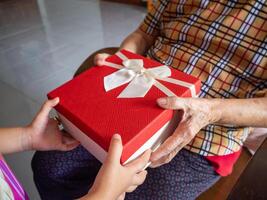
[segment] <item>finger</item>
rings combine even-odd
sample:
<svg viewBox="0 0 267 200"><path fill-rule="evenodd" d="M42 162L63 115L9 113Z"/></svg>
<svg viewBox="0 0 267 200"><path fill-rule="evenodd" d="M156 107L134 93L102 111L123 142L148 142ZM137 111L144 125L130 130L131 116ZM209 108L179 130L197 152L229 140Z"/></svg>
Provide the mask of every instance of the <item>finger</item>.
<svg viewBox="0 0 267 200"><path fill-rule="evenodd" d="M55 107L59 102L59 97L56 97L56 98L49 100L46 101L41 108L38 114L38 117L48 117L49 113L53 107Z"/></svg>
<svg viewBox="0 0 267 200"><path fill-rule="evenodd" d="M178 146L180 147L177 147L174 151L167 155L154 162L153 161L150 165L151 168L155 168L163 165L169 163L182 148L183 147Z"/></svg>
<svg viewBox="0 0 267 200"><path fill-rule="evenodd" d="M109 54L103 53L99 54L97 54L94 58L94 63L98 66L100 66L104 64L105 59L109 57Z"/></svg>
<svg viewBox="0 0 267 200"><path fill-rule="evenodd" d="M108 161L115 162L120 162L120 160L123 148L121 138L122 137L118 134L114 134L111 140L108 153L107 158Z"/></svg>
<svg viewBox="0 0 267 200"><path fill-rule="evenodd" d="M127 164L126 167L128 167L132 169L134 173L142 171L145 167L149 161L151 153L151 150L149 149L145 151L141 156Z"/></svg>
<svg viewBox="0 0 267 200"><path fill-rule="evenodd" d="M184 110L185 108L185 102L183 98L173 97L165 97L157 99L157 102L159 106L165 109L180 110Z"/></svg>
<svg viewBox="0 0 267 200"><path fill-rule="evenodd" d="M150 160L152 162L154 162L165 156L169 154L177 148L183 141L185 137L186 133L187 132L181 132L183 131L179 128L181 127L179 125L178 127L171 136L167 138L167 139L156 151L152 153Z"/></svg>
<svg viewBox="0 0 267 200"><path fill-rule="evenodd" d="M147 175L147 171L145 170L144 170L140 172L134 176L133 184L135 185L139 185L143 184L143 183L145 180Z"/></svg>

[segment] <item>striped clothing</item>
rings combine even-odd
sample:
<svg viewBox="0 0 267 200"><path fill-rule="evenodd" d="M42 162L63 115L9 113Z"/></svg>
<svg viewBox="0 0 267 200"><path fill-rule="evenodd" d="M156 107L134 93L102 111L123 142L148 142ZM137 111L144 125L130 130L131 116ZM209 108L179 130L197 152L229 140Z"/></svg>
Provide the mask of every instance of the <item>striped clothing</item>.
<svg viewBox="0 0 267 200"><path fill-rule="evenodd" d="M147 34L155 37L155 41L148 51L148 56L160 62L178 69L199 78L202 82L202 86L200 94L200 98L247 98L267 96L267 2L263 0L252 1L236 0L213 1L205 0L159 0L147 15L144 21L140 26L139 29ZM239 127L228 125L218 125L212 124L203 128L189 144L184 148L204 156L217 156L228 155L239 151L249 132L251 131L249 127Z"/></svg>
<svg viewBox="0 0 267 200"><path fill-rule="evenodd" d="M0 199L3 200L27 200L29 199L26 193L21 186L14 175L1 156L0 154Z"/></svg>

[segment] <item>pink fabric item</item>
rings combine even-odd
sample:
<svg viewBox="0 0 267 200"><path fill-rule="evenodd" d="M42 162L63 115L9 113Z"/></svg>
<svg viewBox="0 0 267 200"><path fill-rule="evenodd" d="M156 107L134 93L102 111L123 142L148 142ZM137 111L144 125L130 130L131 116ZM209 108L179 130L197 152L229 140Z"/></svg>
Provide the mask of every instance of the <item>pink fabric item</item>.
<svg viewBox="0 0 267 200"><path fill-rule="evenodd" d="M0 169L3 174L6 181L10 187L11 189L15 200L29 200L29 198L27 194L22 187L6 163L1 155L0 156Z"/></svg>

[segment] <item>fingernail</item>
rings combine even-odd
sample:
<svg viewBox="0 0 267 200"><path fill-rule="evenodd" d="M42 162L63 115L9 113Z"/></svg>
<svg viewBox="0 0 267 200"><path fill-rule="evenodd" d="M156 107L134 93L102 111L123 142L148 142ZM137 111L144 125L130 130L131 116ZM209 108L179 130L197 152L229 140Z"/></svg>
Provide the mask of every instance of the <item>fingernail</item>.
<svg viewBox="0 0 267 200"><path fill-rule="evenodd" d="M119 134L114 134L113 137L115 139L119 139L120 141L121 137Z"/></svg>
<svg viewBox="0 0 267 200"><path fill-rule="evenodd" d="M158 100L157 98L157 103L160 105L166 105L167 104L167 100L164 98L159 98Z"/></svg>

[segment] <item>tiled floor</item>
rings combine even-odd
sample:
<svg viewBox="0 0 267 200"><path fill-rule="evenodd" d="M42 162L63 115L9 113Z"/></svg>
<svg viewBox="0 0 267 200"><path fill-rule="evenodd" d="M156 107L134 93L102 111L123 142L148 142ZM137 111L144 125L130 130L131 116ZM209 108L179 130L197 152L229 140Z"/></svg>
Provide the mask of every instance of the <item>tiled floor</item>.
<svg viewBox="0 0 267 200"><path fill-rule="evenodd" d="M94 51L104 47L113 46L118 46L124 37L129 33L135 29L142 20L146 12L145 8L95 0L5 0L0 2L0 92L1 96L0 101L0 126L7 126L24 125L30 122L30 121L46 97L47 92L71 78L76 69L87 56ZM39 199L38 195L33 183L30 163L32 152L27 152L6 156L8 162L13 169L32 199L37 200Z"/></svg>

